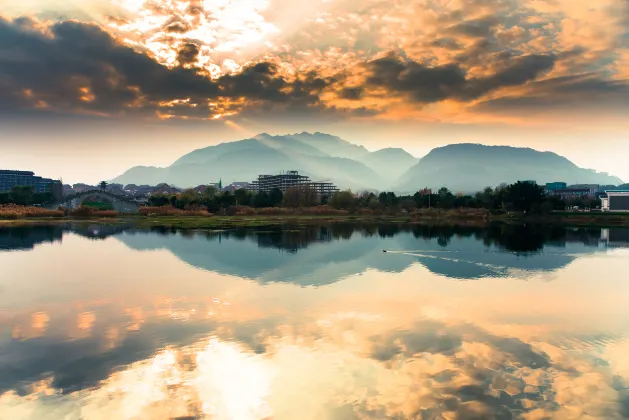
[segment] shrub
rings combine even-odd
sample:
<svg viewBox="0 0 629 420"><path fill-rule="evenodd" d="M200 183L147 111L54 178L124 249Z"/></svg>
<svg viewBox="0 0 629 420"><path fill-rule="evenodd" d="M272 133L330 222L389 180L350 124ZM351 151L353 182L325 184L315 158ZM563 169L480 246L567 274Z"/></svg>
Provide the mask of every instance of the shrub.
<svg viewBox="0 0 629 420"><path fill-rule="evenodd" d="M211 216L211 214L205 210L201 210L200 208L196 210L183 210L175 208L171 206L162 206L156 207L147 206L139 208L139 210L142 215L151 217L164 216Z"/></svg>
<svg viewBox="0 0 629 420"><path fill-rule="evenodd" d="M69 215L76 218L109 218L116 217L120 214L113 210L100 210L90 207L82 206L78 208L68 212Z"/></svg>
<svg viewBox="0 0 629 420"><path fill-rule="evenodd" d="M23 218L40 218L61 217L65 216L63 211L45 209L40 207L24 206L12 204L0 205L0 218L12 220Z"/></svg>
<svg viewBox="0 0 629 420"><path fill-rule="evenodd" d="M294 208L278 207L256 208L245 206L232 205L225 209L223 214L230 216L250 216L254 215L267 216L289 216L306 215L315 216L319 215L323 216L330 215L347 215L351 212L344 210L338 210L328 205L324 205L308 207L300 207Z"/></svg>
<svg viewBox="0 0 629 420"><path fill-rule="evenodd" d="M344 210L336 209L328 205L319 205L321 206L308 207L301 209L304 215L347 215L350 213L348 210Z"/></svg>
<svg viewBox="0 0 629 420"><path fill-rule="evenodd" d="M363 208L359 209L358 208L357 214L363 216L371 215L375 214L375 211L371 209Z"/></svg>
<svg viewBox="0 0 629 420"><path fill-rule="evenodd" d="M256 210L254 208L246 206L232 205L227 208L226 214L230 216L238 215L243 216L255 215L256 214Z"/></svg>
<svg viewBox="0 0 629 420"><path fill-rule="evenodd" d="M94 217L107 218L117 217L119 215L117 211L111 210L95 210L91 213Z"/></svg>
<svg viewBox="0 0 629 420"><path fill-rule="evenodd" d="M81 218L84 217L92 217L93 213L93 211L91 208L82 206L70 211L69 214L70 216L75 217Z"/></svg>
<svg viewBox="0 0 629 420"><path fill-rule="evenodd" d="M264 208L256 209L256 214L261 215L287 215L294 214L294 210L285 208L275 207L267 207L269 208Z"/></svg>

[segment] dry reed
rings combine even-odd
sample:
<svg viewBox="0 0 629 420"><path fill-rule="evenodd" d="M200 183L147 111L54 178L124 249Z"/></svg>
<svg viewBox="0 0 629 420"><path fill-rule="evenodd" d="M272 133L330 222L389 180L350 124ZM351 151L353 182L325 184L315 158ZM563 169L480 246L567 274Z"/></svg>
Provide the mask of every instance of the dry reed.
<svg viewBox="0 0 629 420"><path fill-rule="evenodd" d="M139 211L142 215L151 217L162 216L195 216L199 217L204 216L211 216L211 213L204 210L183 210L175 208L171 206L151 207L147 206L145 207L141 207Z"/></svg>
<svg viewBox="0 0 629 420"><path fill-rule="evenodd" d="M41 218L62 217L64 216L64 212L60 210L52 210L31 206L23 206L12 204L0 205L0 219L9 219L9 220L25 218Z"/></svg>

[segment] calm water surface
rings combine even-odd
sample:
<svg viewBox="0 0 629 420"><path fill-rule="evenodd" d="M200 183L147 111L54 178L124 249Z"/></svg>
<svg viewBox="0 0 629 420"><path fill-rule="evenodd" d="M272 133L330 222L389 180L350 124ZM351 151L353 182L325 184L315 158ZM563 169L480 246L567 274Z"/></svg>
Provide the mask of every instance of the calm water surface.
<svg viewBox="0 0 629 420"><path fill-rule="evenodd" d="M524 227L471 229L383 226L335 226L264 231L247 230L216 233L161 230L145 231L124 227L84 226L0 228L0 419L255 419L614 419L629 418L629 229L541 229Z"/></svg>

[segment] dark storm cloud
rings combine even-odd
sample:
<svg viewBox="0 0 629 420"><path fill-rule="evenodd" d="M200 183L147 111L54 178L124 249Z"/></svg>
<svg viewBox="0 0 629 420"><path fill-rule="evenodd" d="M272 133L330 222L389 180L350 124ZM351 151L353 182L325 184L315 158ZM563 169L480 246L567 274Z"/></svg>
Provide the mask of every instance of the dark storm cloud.
<svg viewBox="0 0 629 420"><path fill-rule="evenodd" d="M170 17L163 25L161 29L162 29L162 34L167 35L175 33L180 34L184 34L193 29L192 28L188 21L187 21L179 15Z"/></svg>
<svg viewBox="0 0 629 420"><path fill-rule="evenodd" d="M517 48L502 50L496 32L502 22L493 15L473 20L463 20L464 15L453 11L437 18L445 26L439 38L429 42L430 46L456 51L449 64L433 65L431 60L408 59L405 52L393 53L338 70L324 77L313 71L289 76L274 62L250 63L239 72L211 79L204 70L197 67L201 44L196 40L187 40L178 46L175 68L162 66L144 50L121 44L98 25L71 21L60 21L47 26L28 18L20 18L9 21L0 18L0 87L3 91L0 103L3 110L74 112L90 112L100 115L161 115L174 117L207 118L217 114L234 113L254 115L276 112L306 115L368 116L389 111L382 105L349 109L339 107L326 98L336 98L355 102L386 97L399 97L419 106L446 100L475 101L501 88L525 85L536 87L542 97L544 85L537 81L561 60L571 60L569 53L523 55ZM189 29L189 22L171 16L162 27L162 37L168 41L176 33L183 33ZM617 96L602 84L598 86L582 82L570 88ZM548 94L566 95L564 86L550 86ZM466 71L471 68L481 69L487 76L471 77ZM494 3L477 0L474 4L485 7ZM511 99L526 102L528 95ZM540 99L534 95L531 104Z"/></svg>
<svg viewBox="0 0 629 420"><path fill-rule="evenodd" d="M353 87L351 88L343 88L339 93L339 97L343 99L354 100L358 100L362 98L364 94L364 89L361 87Z"/></svg>
<svg viewBox="0 0 629 420"><path fill-rule="evenodd" d="M178 104L178 111L184 115L207 117L211 112L207 105L208 101L220 98L243 98L247 100L304 104L319 104L319 93L335 80L321 78L311 72L290 82L279 75L275 64L259 63L246 66L240 73L213 80L201 74L193 66L199 53L199 46L190 42L183 44L176 56L180 66L170 68L163 66L147 55L119 43L97 25L71 21L56 22L42 32L36 22L24 17L10 21L0 18L0 84L4 91L0 103L3 108L32 108L36 106L54 108L58 111L78 110L111 113L137 112L151 114L158 110L163 111L159 104L175 100L187 100L196 106ZM172 105L165 111L173 111Z"/></svg>
<svg viewBox="0 0 629 420"><path fill-rule="evenodd" d="M463 94L462 97L478 98L491 91L502 87L523 85L528 82L536 79L542 74L550 70L554 67L556 61L556 57L548 55L529 55L511 59L508 66L498 71L493 75L488 77L470 80L467 94Z"/></svg>
<svg viewBox="0 0 629 420"><path fill-rule="evenodd" d="M445 34L458 35L475 38L483 38L492 35L494 29L500 22L497 16L490 16L479 19L464 21L451 26L445 30Z"/></svg>
<svg viewBox="0 0 629 420"><path fill-rule="evenodd" d="M185 33L189 31L189 30L190 29L180 22L174 22L172 23L167 25L164 30L168 33Z"/></svg>
<svg viewBox="0 0 629 420"><path fill-rule="evenodd" d="M456 64L450 64L442 66L428 67L419 63L393 55L371 61L367 66L371 73L366 82L368 86L382 88L396 93L409 95L414 101L421 103L430 103L448 99L469 100L476 99L496 89L503 87L520 85L535 79L544 72L553 68L556 58L549 55L529 55L512 59L509 65L490 76L482 78L467 78L462 68Z"/></svg>
<svg viewBox="0 0 629 420"><path fill-rule="evenodd" d="M277 67L273 64L264 62L255 64L244 69L240 73L228 75L221 77L220 82L222 88L226 91L237 97L249 97L255 99L263 99L271 101L281 101L286 99L286 95L282 90L287 88L287 83L282 77L276 77L277 71Z"/></svg>
<svg viewBox="0 0 629 420"><path fill-rule="evenodd" d="M115 42L111 36L96 25L67 21L56 23L49 28L50 36L42 34L33 26L26 26L0 19L0 75L11 87L14 93L28 91L38 98L52 105L71 107L81 106L93 109L108 110L130 106L140 98L150 101L164 101L182 97L197 98L216 95L219 87L213 82L198 75L192 70L177 68L170 70L160 65L147 56ZM92 103L82 103L79 90L86 86L95 97Z"/></svg>
<svg viewBox="0 0 629 420"><path fill-rule="evenodd" d="M180 48L177 55L177 60L180 65L184 65L188 64L191 65L195 63L200 52L200 47L193 43L184 43Z"/></svg>
<svg viewBox="0 0 629 420"><path fill-rule="evenodd" d="M439 38L430 42L429 46L441 48L447 48L445 49L455 50L463 48L461 44L454 39L452 38Z"/></svg>
<svg viewBox="0 0 629 420"><path fill-rule="evenodd" d="M456 65L448 65L432 67L428 67L410 60L403 61L400 57L391 55L372 61L366 65L371 72L365 83L369 86L384 88L393 92L409 94L416 102L426 103L437 102L455 96L456 92L465 88L466 80L463 71Z"/></svg>
<svg viewBox="0 0 629 420"><path fill-rule="evenodd" d="M512 112L525 113L530 111L550 109L563 110L582 108L614 110L624 112L629 105L629 84L622 80L607 80L598 74L585 74L583 75L559 77L532 83L530 87L532 92L527 96L504 97L481 102L475 106L476 110L487 112L506 113Z"/></svg>

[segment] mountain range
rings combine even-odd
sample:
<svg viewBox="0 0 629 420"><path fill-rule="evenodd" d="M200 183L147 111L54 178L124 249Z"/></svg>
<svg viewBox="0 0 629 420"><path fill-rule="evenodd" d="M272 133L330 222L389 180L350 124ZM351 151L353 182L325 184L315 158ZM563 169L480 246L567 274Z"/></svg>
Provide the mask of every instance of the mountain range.
<svg viewBox="0 0 629 420"><path fill-rule="evenodd" d="M580 168L568 159L553 152L542 152L529 148L520 148L505 146L488 146L477 144L454 144L434 149L401 177L396 184L397 189L403 191L413 191L417 189L417 183L422 181L430 187L444 186L454 191L475 192L486 186L494 186L504 183L513 183L518 181L533 180L541 184L548 182L565 182L569 184L589 184L612 185L622 184L622 180L617 177L589 169Z"/></svg>
<svg viewBox="0 0 629 420"><path fill-rule="evenodd" d="M562 181L568 183L617 185L623 182L619 178L587 169L580 168L565 158L554 153L504 146L487 146L476 144L454 144L434 149L420 160L400 148L387 148L372 152L363 147L326 133L304 133L274 136L264 133L248 139L220 144L192 151L165 168L141 166L133 167L111 181L115 183L155 185L165 183L184 188L223 180L223 185L238 181L253 181L260 174L273 174L288 170L296 170L316 181L329 180L342 189L363 190L390 190L402 193L412 193L423 187L437 188L445 186L454 191L473 192L485 187L522 180L534 180L541 182Z"/></svg>

